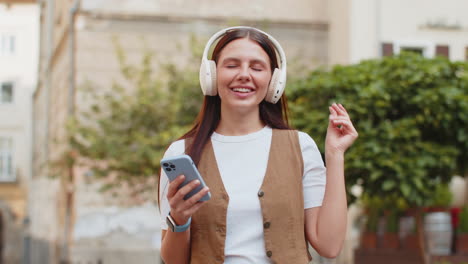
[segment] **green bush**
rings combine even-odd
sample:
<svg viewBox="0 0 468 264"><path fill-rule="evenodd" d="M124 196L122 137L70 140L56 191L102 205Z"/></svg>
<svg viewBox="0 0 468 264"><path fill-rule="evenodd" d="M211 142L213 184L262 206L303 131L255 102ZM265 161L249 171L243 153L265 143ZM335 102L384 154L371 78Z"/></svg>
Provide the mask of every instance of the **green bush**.
<svg viewBox="0 0 468 264"><path fill-rule="evenodd" d="M457 230L459 234L467 234L468 232L468 206L464 206L461 211L459 217L459 223L458 230Z"/></svg>
<svg viewBox="0 0 468 264"><path fill-rule="evenodd" d="M400 218L399 214L397 210L390 210L388 214L386 216L386 232L391 233L398 233L399 229L399 222Z"/></svg>
<svg viewBox="0 0 468 264"><path fill-rule="evenodd" d="M328 106L334 102L339 102L346 107L359 134L359 138L347 152L345 166L348 201L353 202L356 197L349 191L351 186L358 185L362 186L363 192L373 196L388 196L394 194L404 199L409 206L425 206L440 183L447 183L455 173L465 175L468 156L468 90L468 64L464 62L452 62L443 58L429 59L413 54L402 54L397 56L365 61L355 65L345 66L336 66L329 70L320 69L312 72L308 77L293 84L288 89L292 120L295 127L308 133L315 139L322 153L324 153L324 143L328 119Z"/></svg>
<svg viewBox="0 0 468 264"><path fill-rule="evenodd" d="M80 86L77 92L83 100L89 103L89 107L80 106L74 118L69 121L67 129L68 135L68 145L71 149L64 152L60 159L53 161L51 164L57 174L66 174L69 168L77 164L86 167L94 179L106 179L100 190L116 192L122 186L130 188L136 197L146 193L149 198L154 200L155 177L159 174L160 166L159 162L169 144L187 131L199 110L203 97L200 91L198 77L199 58L201 54L192 53L184 64L168 61L156 61L154 53L143 49L140 64L128 63L125 52L116 39L115 45L121 76L125 81L115 81L111 87L101 87L97 84L89 82L85 85ZM198 45L197 40L193 37L189 46L194 47ZM155 62L158 66L158 72L154 70Z"/></svg>
<svg viewBox="0 0 468 264"><path fill-rule="evenodd" d="M366 217L365 227L365 231L374 233L377 232L378 227L378 223L382 212L383 204L383 200L378 196L376 196L372 197L367 195L363 195L361 198L362 207L364 208Z"/></svg>
<svg viewBox="0 0 468 264"><path fill-rule="evenodd" d="M380 217L377 211L369 211L367 215L365 229L368 232L375 233L377 232L379 219Z"/></svg>
<svg viewBox="0 0 468 264"><path fill-rule="evenodd" d="M429 200L427 205L430 207L437 208L443 208L445 209L449 207L452 201L453 197L453 195L448 185L449 184L438 184L435 189L434 193L433 194Z"/></svg>

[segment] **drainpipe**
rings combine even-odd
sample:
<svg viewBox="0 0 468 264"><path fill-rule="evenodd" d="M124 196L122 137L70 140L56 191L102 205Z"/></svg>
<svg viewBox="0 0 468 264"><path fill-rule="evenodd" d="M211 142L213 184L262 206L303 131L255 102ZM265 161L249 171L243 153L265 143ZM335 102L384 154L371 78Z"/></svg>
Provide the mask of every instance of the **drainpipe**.
<svg viewBox="0 0 468 264"><path fill-rule="evenodd" d="M68 102L68 116L73 118L75 111L75 70L76 72L75 65L75 17L79 10L80 4L80 0L75 0L70 10L69 33L69 51L68 49L70 60L69 85Z"/></svg>
<svg viewBox="0 0 468 264"><path fill-rule="evenodd" d="M48 163L49 159L49 143L48 145L49 140L50 106L50 97L52 70L51 71L53 53L54 49L54 42L53 38L54 34L54 0L47 0L46 4L47 6L47 17L48 15L47 22L47 48L45 76L45 93L46 109L45 114L46 112L45 125L45 135L44 152L45 162Z"/></svg>
<svg viewBox="0 0 468 264"><path fill-rule="evenodd" d="M69 19L68 40L69 38L68 55L70 60L68 82L69 80L68 99L68 108L67 114L68 118L72 118L75 113L75 71L76 73L75 64L75 17L79 10L80 0L75 0L69 11ZM64 228L63 252L62 259L63 263L70 263L70 248L72 237L72 222L74 202L74 177L73 166L71 166L68 171L68 180L66 183L66 208Z"/></svg>

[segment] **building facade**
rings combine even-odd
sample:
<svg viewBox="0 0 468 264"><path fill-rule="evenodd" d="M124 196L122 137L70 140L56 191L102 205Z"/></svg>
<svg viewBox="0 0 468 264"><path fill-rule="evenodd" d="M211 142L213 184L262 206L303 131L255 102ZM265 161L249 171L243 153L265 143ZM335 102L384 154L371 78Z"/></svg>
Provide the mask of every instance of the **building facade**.
<svg viewBox="0 0 468 264"><path fill-rule="evenodd" d="M443 1L431 0L427 1L421 0L406 1L402 0L391 1L385 0L333 0L335 7L330 18L331 30L330 37L334 45L329 48L329 56L331 64L344 64L357 63L364 59L377 58L381 56L396 54L403 50L417 52L429 58L439 55L448 57L452 60L468 61L468 18L464 12L468 7L468 2L461 0L453 0ZM335 8L340 6L345 8Z"/></svg>
<svg viewBox="0 0 468 264"><path fill-rule="evenodd" d="M23 242L26 235L24 231L24 224L27 220L29 182L31 177L31 141L32 137L31 128L32 94L35 88L37 79L38 47L38 9L34 1L0 1L0 8L0 153L0 263L19 263L23 254Z"/></svg>

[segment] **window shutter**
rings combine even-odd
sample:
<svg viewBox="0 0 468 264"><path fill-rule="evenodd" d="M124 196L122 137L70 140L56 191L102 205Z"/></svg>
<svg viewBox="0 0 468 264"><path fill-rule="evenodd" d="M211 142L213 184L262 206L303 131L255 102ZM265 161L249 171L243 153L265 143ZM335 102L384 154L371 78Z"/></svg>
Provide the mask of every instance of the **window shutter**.
<svg viewBox="0 0 468 264"><path fill-rule="evenodd" d="M382 43L382 56L392 56L393 54L393 44L391 43Z"/></svg>
<svg viewBox="0 0 468 264"><path fill-rule="evenodd" d="M447 45L437 45L436 48L436 55L439 56L443 56L449 58L449 46Z"/></svg>

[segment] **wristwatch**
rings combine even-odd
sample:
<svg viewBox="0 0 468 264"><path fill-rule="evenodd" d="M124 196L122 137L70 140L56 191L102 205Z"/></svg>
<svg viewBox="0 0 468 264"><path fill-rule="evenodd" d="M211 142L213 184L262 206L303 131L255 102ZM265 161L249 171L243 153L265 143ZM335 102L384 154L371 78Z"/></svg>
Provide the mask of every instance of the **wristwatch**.
<svg viewBox="0 0 468 264"><path fill-rule="evenodd" d="M170 230L173 232L183 232L187 230L190 226L191 222L191 216L188 220L186 224L178 226L174 220L169 213L167 217L166 216L166 221Z"/></svg>

